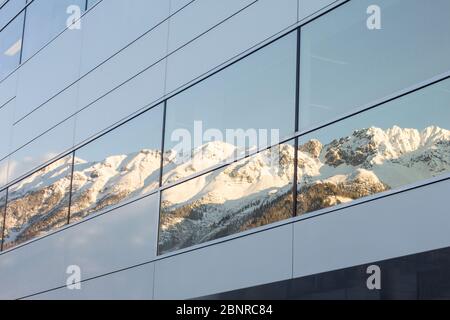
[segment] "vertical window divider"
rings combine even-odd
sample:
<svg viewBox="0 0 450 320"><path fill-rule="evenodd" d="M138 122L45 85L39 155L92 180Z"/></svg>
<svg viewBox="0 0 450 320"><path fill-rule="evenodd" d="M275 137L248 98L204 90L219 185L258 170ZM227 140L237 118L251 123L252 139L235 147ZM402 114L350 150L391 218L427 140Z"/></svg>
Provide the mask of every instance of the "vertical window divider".
<svg viewBox="0 0 450 320"><path fill-rule="evenodd" d="M165 143L166 119L167 103L167 100L164 101L163 110L163 123L162 128L161 149L161 153L160 174L160 178L159 182L160 186L160 190L158 192L159 199L157 200L159 201L158 210L157 234L156 243L156 255L158 256L160 252L159 251L159 241L160 233L161 213L161 209L162 193L161 189L163 184L162 178L163 180L164 153L165 151L164 145Z"/></svg>
<svg viewBox="0 0 450 320"><path fill-rule="evenodd" d="M161 225L161 217L162 199L162 190L159 190L158 193L158 198L159 196L158 203L158 210L157 229L156 248L156 256L159 256L160 254L160 248L159 244Z"/></svg>
<svg viewBox="0 0 450 320"><path fill-rule="evenodd" d="M300 54L301 32L301 27L297 27L297 41L296 64L296 81L295 112L295 132L299 132L299 115L300 93ZM293 217L296 217L298 215L297 210L297 200L298 192L297 185L298 163L298 137L296 137L294 144L294 166L293 189Z"/></svg>
<svg viewBox="0 0 450 320"><path fill-rule="evenodd" d="M166 114L167 104L167 100L165 100L163 104L163 121L162 128L161 147L161 153L160 172L159 183L160 187L162 187L163 181L162 182L163 176L164 156L164 151L165 153L164 147L165 141L166 121Z"/></svg>
<svg viewBox="0 0 450 320"><path fill-rule="evenodd" d="M72 157L71 172L70 184L69 191L69 201L68 208L67 225L71 224L70 223L71 212L72 198L73 180L74 171L75 155L75 149L72 153Z"/></svg>
<svg viewBox="0 0 450 320"><path fill-rule="evenodd" d="M23 53L24 43L25 31L27 14L28 6L31 2L29 4L28 2L23 10L24 17L23 18L23 23L21 41L21 45L19 61L19 65L21 65L23 61Z"/></svg>
<svg viewBox="0 0 450 320"><path fill-rule="evenodd" d="M5 206L2 219L3 219L3 223L1 233L1 237L0 252L3 251L4 242L4 238L6 225L6 219L7 207L9 191L9 188L7 188L6 191Z"/></svg>

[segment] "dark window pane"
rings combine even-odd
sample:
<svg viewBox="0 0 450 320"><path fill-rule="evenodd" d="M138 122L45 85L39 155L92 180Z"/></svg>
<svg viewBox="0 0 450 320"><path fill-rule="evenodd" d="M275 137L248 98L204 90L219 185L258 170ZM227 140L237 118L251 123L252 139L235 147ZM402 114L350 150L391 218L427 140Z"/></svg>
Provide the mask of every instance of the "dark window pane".
<svg viewBox="0 0 450 320"><path fill-rule="evenodd" d="M294 32L258 51L180 94L168 100L165 140L165 161L163 183L171 183L243 154L248 150L279 143L279 139L293 133L295 129L296 33Z"/></svg>
<svg viewBox="0 0 450 320"><path fill-rule="evenodd" d="M92 213L106 209L119 203L147 193L159 187L161 160L162 125L163 117L163 106L160 105L117 128L76 151L73 181L71 215L71 222L75 222Z"/></svg>
<svg viewBox="0 0 450 320"><path fill-rule="evenodd" d="M25 6L26 2L25 0L8 0L2 7L1 5L0 14L0 28L2 28L6 26Z"/></svg>
<svg viewBox="0 0 450 320"><path fill-rule="evenodd" d="M4 219L5 212L6 208L6 190L0 192L0 245L1 245L3 233Z"/></svg>
<svg viewBox="0 0 450 320"><path fill-rule="evenodd" d="M298 156L298 213L301 214L344 203L363 197L415 183L450 172L450 80L446 80L363 113L334 124L300 138Z"/></svg>
<svg viewBox="0 0 450 320"><path fill-rule="evenodd" d="M444 0L426 1L422 0L382 0L375 2L381 8L381 30L369 30L366 23L369 16L366 12L368 7L375 3L371 0L360 0L347 3L303 27L301 39L301 58L300 125L303 130L335 118L376 100L421 82L434 76L450 70L450 37L450 1Z"/></svg>
<svg viewBox="0 0 450 320"><path fill-rule="evenodd" d="M55 230L66 224L68 218L69 196L72 165L72 156L68 156L53 163L18 183L9 188L5 228L4 250L12 247Z"/></svg>
<svg viewBox="0 0 450 320"><path fill-rule="evenodd" d="M78 6L83 13L85 6L85 0L36 0L28 6L26 13L26 17L24 38L23 57L22 61L24 61L30 57L67 27L67 21L72 15L72 13L67 13L68 8L71 6Z"/></svg>
<svg viewBox="0 0 450 320"><path fill-rule="evenodd" d="M208 174L199 177L163 191L161 197L161 213L159 247L159 252L164 253L187 247L292 217L293 205L292 193L293 185L294 157L295 150L291 143L286 143L255 155Z"/></svg>
<svg viewBox="0 0 450 320"><path fill-rule="evenodd" d="M24 14L22 13L2 30L0 34L0 78L4 78L6 76L16 68L20 63L20 54L22 46L22 38L23 22Z"/></svg>

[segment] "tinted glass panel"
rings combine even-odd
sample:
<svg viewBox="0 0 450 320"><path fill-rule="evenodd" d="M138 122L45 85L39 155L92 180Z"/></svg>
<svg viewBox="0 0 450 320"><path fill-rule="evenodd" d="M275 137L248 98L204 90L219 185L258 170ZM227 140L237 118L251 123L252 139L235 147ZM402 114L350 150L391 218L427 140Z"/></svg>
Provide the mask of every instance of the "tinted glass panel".
<svg viewBox="0 0 450 320"><path fill-rule="evenodd" d="M8 249L14 246L40 236L57 229L66 224L68 219L69 198L72 164L72 156L68 156L55 162L9 188L5 227L4 249Z"/></svg>
<svg viewBox="0 0 450 320"><path fill-rule="evenodd" d="M4 186L7 182L7 178L8 162L8 158L5 159L0 161L0 187Z"/></svg>
<svg viewBox="0 0 450 320"><path fill-rule="evenodd" d="M23 20L25 14L22 13L10 23L1 31L0 36L0 78L4 78L6 76L16 68L20 63L20 54L22 46Z"/></svg>
<svg viewBox="0 0 450 320"><path fill-rule="evenodd" d="M450 172L450 79L434 85L348 119L329 126L300 138L299 144L298 183L298 213L300 214L352 201L352 200L393 189Z"/></svg>
<svg viewBox="0 0 450 320"><path fill-rule="evenodd" d="M317 124L328 121L378 99L450 70L450 36L450 1L446 0L427 1L421 0L385 0L375 1L381 10L381 30L368 30L367 19L372 16L366 13L369 6L375 3L370 0L362 0L349 2L314 21L302 28L301 47L301 86L300 97L301 101L300 120L301 128L305 129Z"/></svg>
<svg viewBox="0 0 450 320"><path fill-rule="evenodd" d="M87 9L89 9L93 6L98 2L101 0L87 0Z"/></svg>
<svg viewBox="0 0 450 320"><path fill-rule="evenodd" d="M73 180L71 215L71 222L76 221L90 214L118 204L123 201L145 194L159 187L159 182L161 162L161 146L162 136L163 106L157 106L78 150L76 152Z"/></svg>
<svg viewBox="0 0 450 320"><path fill-rule="evenodd" d="M67 13L69 7L74 5L79 7L82 13L85 8L85 0L36 0L28 6L26 16L23 55L23 61L27 59L35 53L54 37L67 27L67 22L73 14L73 12Z"/></svg>
<svg viewBox="0 0 450 320"><path fill-rule="evenodd" d="M159 253L164 253L187 247L288 218L292 217L293 205L292 193L294 165L294 148L292 144L283 144L202 176L163 191L162 193L159 247Z"/></svg>
<svg viewBox="0 0 450 320"><path fill-rule="evenodd" d="M8 0L0 9L0 28L2 28L12 20L24 7L27 1L23 0Z"/></svg>
<svg viewBox="0 0 450 320"><path fill-rule="evenodd" d="M0 245L1 247L3 232L4 220L4 216L6 208L6 190L0 192Z"/></svg>
<svg viewBox="0 0 450 320"><path fill-rule="evenodd" d="M180 94L168 100L165 140L165 162L163 182L170 183L208 168L257 147L276 144L280 141L278 137L283 137L295 131L296 33L294 32L262 49Z"/></svg>

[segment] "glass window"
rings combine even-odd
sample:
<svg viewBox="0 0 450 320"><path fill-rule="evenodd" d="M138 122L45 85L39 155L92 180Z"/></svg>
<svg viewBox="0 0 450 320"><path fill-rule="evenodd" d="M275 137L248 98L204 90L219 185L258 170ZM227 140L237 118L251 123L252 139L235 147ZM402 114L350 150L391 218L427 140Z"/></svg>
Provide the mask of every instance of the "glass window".
<svg viewBox="0 0 450 320"><path fill-rule="evenodd" d="M298 215L343 203L351 202L356 199L397 188L450 172L450 79L439 83L334 124L300 138L298 153Z"/></svg>
<svg viewBox="0 0 450 320"><path fill-rule="evenodd" d="M20 55L22 46L22 42L23 24L24 14L22 13L8 24L0 33L0 80L6 76L14 70L20 63Z"/></svg>
<svg viewBox="0 0 450 320"><path fill-rule="evenodd" d="M95 5L96 3L100 1L101 0L87 0L87 9L89 9Z"/></svg>
<svg viewBox="0 0 450 320"><path fill-rule="evenodd" d="M8 161L9 161L8 158L4 158L6 159L0 160L0 187L2 187L7 183L7 179Z"/></svg>
<svg viewBox="0 0 450 320"><path fill-rule="evenodd" d="M0 251L3 246L2 241L3 243L2 237L3 239L3 230L5 214L6 206L6 198L7 194L6 190L2 190L4 191L0 191Z"/></svg>
<svg viewBox="0 0 450 320"><path fill-rule="evenodd" d="M72 12L67 12L69 7L74 5L79 7L82 13L85 8L85 0L36 0L28 6L26 13L26 17L24 38L23 57L22 62L29 58L46 44L54 37L67 27L67 22L73 14Z"/></svg>
<svg viewBox="0 0 450 320"><path fill-rule="evenodd" d="M293 199L292 195L294 170L294 156L295 150L292 143L287 143L272 148L202 176L193 179L163 191L161 195L161 213L159 245L159 253L161 254L198 244L292 217L293 213Z"/></svg>
<svg viewBox="0 0 450 320"><path fill-rule="evenodd" d="M88 144L75 152L75 161L73 179L71 214L70 222L75 222L95 212L106 209L126 200L149 193L159 187L161 160L162 124L163 120L163 106L159 105Z"/></svg>
<svg viewBox="0 0 450 320"><path fill-rule="evenodd" d="M26 2L25 0L9 0L2 4L0 10L0 28L2 28L6 26L25 6Z"/></svg>
<svg viewBox="0 0 450 320"><path fill-rule="evenodd" d="M42 236L67 224L69 210L69 195L71 179L72 163L72 156L67 156L44 168L29 177L10 187L9 190L5 223L4 244L5 250L37 237Z"/></svg>
<svg viewBox="0 0 450 320"><path fill-rule="evenodd" d="M279 143L279 139L295 132L296 38L296 31L275 42L168 100L166 121L164 170L163 183L172 183L180 179L201 171L245 153L249 150Z"/></svg>
<svg viewBox="0 0 450 320"><path fill-rule="evenodd" d="M381 11L381 29L368 30L367 19L373 17L367 13L367 8L375 3L371 0L349 1L340 7L302 27L301 48L300 110L299 115L300 127L304 130L337 117L369 103L421 82L434 76L450 70L450 18L450 0L436 0L432 2L421 0L380 0L376 2Z"/></svg>

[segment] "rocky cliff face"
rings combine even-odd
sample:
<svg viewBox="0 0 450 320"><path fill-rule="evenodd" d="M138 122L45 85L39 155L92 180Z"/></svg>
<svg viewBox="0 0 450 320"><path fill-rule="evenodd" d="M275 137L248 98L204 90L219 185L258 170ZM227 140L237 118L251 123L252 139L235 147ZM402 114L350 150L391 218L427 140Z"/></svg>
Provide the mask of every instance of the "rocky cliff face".
<svg viewBox="0 0 450 320"><path fill-rule="evenodd" d="M387 130L372 128L357 130L347 137L342 137L327 143L312 139L295 149L293 145L287 144L258 154L167 190L163 192L160 240L160 252L187 246L290 217L293 210L293 194L294 156L298 154L297 178L298 210L300 214L347 202L450 171L450 131L431 126L423 131L394 127ZM88 215L149 191L158 187L161 158L160 151L143 150L133 154L113 156L98 162L88 162L81 159L74 159L73 177L71 181L72 159L68 158L56 162L11 188L6 218L5 243L9 246L25 241L59 227L67 222L70 184L73 186L71 213L71 222L77 221ZM213 142L196 149L182 159L178 158L172 150L163 155L165 164L164 181L172 182L232 158L237 151L234 146L220 142Z"/></svg>

